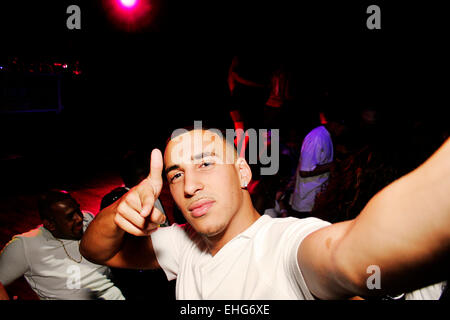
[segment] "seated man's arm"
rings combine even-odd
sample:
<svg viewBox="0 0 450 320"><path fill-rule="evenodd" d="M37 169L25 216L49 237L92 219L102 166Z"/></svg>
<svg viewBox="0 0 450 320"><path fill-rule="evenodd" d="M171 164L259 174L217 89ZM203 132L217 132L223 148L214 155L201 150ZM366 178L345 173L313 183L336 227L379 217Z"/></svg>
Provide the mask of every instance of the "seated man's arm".
<svg viewBox="0 0 450 320"><path fill-rule="evenodd" d="M324 299L344 298L355 295L380 295L388 293L408 292L445 279L448 274L450 249L450 140L447 140L442 147L419 168L389 185L372 198L356 219L329 226L310 234L301 244L298 251L298 261L308 287L316 297ZM378 267L380 272L380 288L370 290L366 281Z"/></svg>
<svg viewBox="0 0 450 320"><path fill-rule="evenodd" d="M315 169L311 171L305 171L299 170L299 175L303 178L315 176L320 175L322 174L330 171L333 165L333 162L332 162L324 164L318 165L317 165Z"/></svg>
<svg viewBox="0 0 450 320"><path fill-rule="evenodd" d="M7 286L25 274L29 270L29 266L25 254L24 245L21 239L15 236L11 241L7 243L0 253L0 300L10 300L4 286Z"/></svg>
<svg viewBox="0 0 450 320"><path fill-rule="evenodd" d="M166 220L164 214L154 206L155 202L159 195L162 187L162 156L159 150L152 152L151 167L149 176L123 196L122 198L100 212L90 224L83 236L80 246L80 251L85 258L95 263L120 268L153 269L159 267L152 245L150 233Z"/></svg>

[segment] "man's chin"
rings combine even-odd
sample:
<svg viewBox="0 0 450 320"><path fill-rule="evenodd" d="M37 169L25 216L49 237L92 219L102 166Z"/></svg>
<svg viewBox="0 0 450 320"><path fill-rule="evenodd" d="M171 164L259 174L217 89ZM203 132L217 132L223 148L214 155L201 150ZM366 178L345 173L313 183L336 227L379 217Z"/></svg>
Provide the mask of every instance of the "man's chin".
<svg viewBox="0 0 450 320"><path fill-rule="evenodd" d="M204 226L196 228L194 227L198 233L205 237L210 238L216 237L217 236L223 233L224 229L223 227L215 225L216 226Z"/></svg>
<svg viewBox="0 0 450 320"><path fill-rule="evenodd" d="M185 215L186 219L196 232L201 235L205 237L213 237L218 235L224 231L225 226L218 224L216 219L214 215L210 212L200 217L195 218L195 217Z"/></svg>

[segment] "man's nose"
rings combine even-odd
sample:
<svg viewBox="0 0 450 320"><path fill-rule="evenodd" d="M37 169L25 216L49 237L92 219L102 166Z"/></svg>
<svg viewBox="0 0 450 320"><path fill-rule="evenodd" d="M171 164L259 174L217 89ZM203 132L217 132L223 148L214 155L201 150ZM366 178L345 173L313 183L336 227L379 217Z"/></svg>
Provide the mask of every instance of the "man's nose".
<svg viewBox="0 0 450 320"><path fill-rule="evenodd" d="M195 195L198 191L203 189L203 185L196 174L192 172L187 171L185 172L184 181L184 190L185 196L189 197Z"/></svg>

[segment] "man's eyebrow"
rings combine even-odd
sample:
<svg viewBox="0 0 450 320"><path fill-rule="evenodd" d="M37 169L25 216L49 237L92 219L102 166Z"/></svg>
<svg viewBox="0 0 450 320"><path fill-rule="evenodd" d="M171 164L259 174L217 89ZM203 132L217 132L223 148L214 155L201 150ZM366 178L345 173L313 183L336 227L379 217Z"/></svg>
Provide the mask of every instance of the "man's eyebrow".
<svg viewBox="0 0 450 320"><path fill-rule="evenodd" d="M175 165L177 164L173 165L165 169L165 174L167 175L170 171L175 170L180 168L179 165Z"/></svg>
<svg viewBox="0 0 450 320"><path fill-rule="evenodd" d="M213 157L216 156L215 152L202 152L202 153L192 156L191 157L191 161L203 159L203 158L211 156ZM175 165L170 166L165 169L165 174L167 175L170 171L175 170L180 168L181 167L177 164L173 164Z"/></svg>
<svg viewBox="0 0 450 320"><path fill-rule="evenodd" d="M65 216L67 217L75 213L77 213L82 210L79 209L81 209L80 206L77 206L76 208L67 213L66 214Z"/></svg>
<svg viewBox="0 0 450 320"><path fill-rule="evenodd" d="M202 152L202 153L192 156L191 158L192 162L194 160L204 159L203 158L211 156L213 157L216 156L215 152Z"/></svg>

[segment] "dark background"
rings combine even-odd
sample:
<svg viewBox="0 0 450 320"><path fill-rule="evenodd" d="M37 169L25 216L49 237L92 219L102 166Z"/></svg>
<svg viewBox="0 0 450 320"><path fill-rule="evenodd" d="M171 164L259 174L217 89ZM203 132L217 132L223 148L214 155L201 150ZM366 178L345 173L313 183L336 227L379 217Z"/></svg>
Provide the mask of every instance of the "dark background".
<svg viewBox="0 0 450 320"><path fill-rule="evenodd" d="M229 114L229 93L226 80L229 67L234 54L246 55L264 68L270 68L272 62L285 61L295 76L296 112L290 121L294 124L305 115L305 110L316 109L327 94L333 105L345 114L371 104L383 112L387 135L400 145L409 139L407 125L418 118L432 128L447 127L445 112L448 108L448 56L445 11L440 2L382 1L319 1L298 3L290 1L177 1L149 0L152 8L144 23L137 24L132 28L121 23L109 8L115 0L27 1L2 1L0 8L0 65L6 65L16 57L26 64L67 62L70 69L77 60L83 73L76 75L69 72L61 76L62 112L0 113L1 165L0 190L5 194L52 187L66 187L98 172L100 168L116 168L118 159L129 149L163 148L166 139L175 128L193 124L193 120L211 120L213 124L230 128L232 124ZM70 30L66 27L67 7L75 3L81 8L81 30ZM367 6L377 4L381 9L381 30L367 30ZM10 85L2 69L2 89Z"/></svg>
<svg viewBox="0 0 450 320"><path fill-rule="evenodd" d="M446 88L445 78L444 21L440 16L444 10L435 4L416 4L404 1L393 4L381 2L382 30L367 30L365 22L368 15L364 11L371 2L347 3L343 1L320 1L298 4L277 1L263 2L249 1L245 7L238 1L172 1L150 0L153 5L149 25L133 32L122 30L116 20L109 18L104 4L108 1L27 1L1 2L1 56L3 61L14 56L27 60L79 60L83 74L63 82L63 97L64 112L56 122L63 127L43 126L45 119L31 120L34 116L3 117L8 123L1 123L10 139L26 140L43 131L57 139L83 138L83 145L108 149L113 145L143 143L161 134L161 128L177 126L177 119L193 118L198 119L227 117L227 99L226 75L232 56L237 53L246 53L262 60L288 59L292 70L297 72L301 94L306 105L318 97L325 89L339 98L340 108L344 109L374 101L393 112L419 108L424 115L434 117ZM78 4L81 9L82 30L67 30L65 9L71 4ZM52 118L48 114L40 118Z"/></svg>
<svg viewBox="0 0 450 320"><path fill-rule="evenodd" d="M2 1L0 8L0 65L6 65L16 57L25 63L42 63L67 62L71 68L78 60L82 73L76 76L70 73L61 75L62 112L0 113L1 190L4 195L57 186L66 187L98 172L100 168L116 168L118 159L129 149L163 148L165 141L175 127L193 125L193 120L211 120L219 126L232 127L228 112L229 96L226 79L232 57L237 54L247 55L267 69L275 61L285 61L295 76L297 114L289 120L293 123L304 115L306 110L316 108L326 93L332 100L332 104L344 113L372 104L384 113L387 134L400 145L409 139L405 125L418 118L432 128L447 127L445 112L448 108L448 52L446 42L445 10L438 2L382 1L369 2L325 1L304 2L270 1L218 1L176 1L150 0L152 9L145 25L138 25L132 30L121 24L108 8L114 0L86 1ZM70 30L66 27L67 7L75 3L81 7L81 30ZM377 4L381 9L381 30L367 30L367 6ZM2 89L10 85L2 69Z"/></svg>
<svg viewBox="0 0 450 320"><path fill-rule="evenodd" d="M420 119L426 124L425 128L442 128L447 126L448 94L448 35L444 9L439 1L358 1L180 1L150 0L152 7L147 24L126 28L108 11L108 0L18 1L1 1L0 8L0 65L5 66L16 57L26 64L67 62L70 68L78 60L82 73L78 75L69 72L61 75L62 112L0 113L0 188L1 248L12 235L26 231L38 223L34 200L37 192L53 187L67 189L77 196L83 208L96 213L101 197L120 182L116 171L119 160L127 150L161 148L173 129L201 120L230 128L232 124L228 114L229 96L226 79L231 60L236 53L250 56L261 65L269 67L275 61L285 61L295 75L298 113L290 120L294 123L304 115L305 110L317 108L326 93L344 114L368 105L374 105L383 112L387 134L396 145L408 144L411 120ZM366 25L366 7L375 3L381 7L381 30L367 30ZM66 7L75 3L81 7L81 30L68 30ZM2 69L2 90L9 86Z"/></svg>

